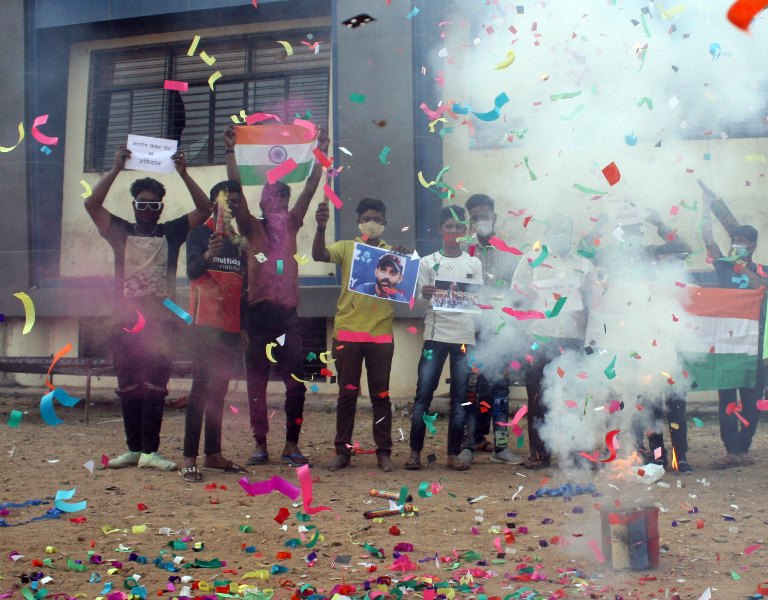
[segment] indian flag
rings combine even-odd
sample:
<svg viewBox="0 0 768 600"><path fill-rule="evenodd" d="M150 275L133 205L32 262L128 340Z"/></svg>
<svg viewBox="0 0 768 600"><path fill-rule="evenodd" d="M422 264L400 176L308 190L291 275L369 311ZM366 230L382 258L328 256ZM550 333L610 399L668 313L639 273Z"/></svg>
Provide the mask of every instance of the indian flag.
<svg viewBox="0 0 768 600"><path fill-rule="evenodd" d="M688 286L683 292L682 302L687 314L682 320L684 327L678 340L680 355L690 372L691 381L696 383L696 391L751 387L755 386L758 364L761 309L764 299L764 290L709 288L700 288Z"/></svg>
<svg viewBox="0 0 768 600"><path fill-rule="evenodd" d="M314 137L307 128L296 125L267 124L264 125L239 126L235 128L236 139L235 154L243 186L265 185L267 181L267 173L273 169L292 164L291 159L296 163L295 167L277 178L286 183L295 183L303 181L307 178L313 166Z"/></svg>

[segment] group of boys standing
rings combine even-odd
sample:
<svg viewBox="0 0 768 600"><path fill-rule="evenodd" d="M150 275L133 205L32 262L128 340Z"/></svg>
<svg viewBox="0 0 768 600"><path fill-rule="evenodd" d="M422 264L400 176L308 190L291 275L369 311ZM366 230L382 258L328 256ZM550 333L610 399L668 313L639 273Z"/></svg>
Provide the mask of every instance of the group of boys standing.
<svg viewBox="0 0 768 600"><path fill-rule="evenodd" d="M178 317L166 308L174 293L179 247L186 241L194 347L193 382L186 412L182 478L190 483L204 480L196 461L204 423L204 468L244 474L245 468L222 456L221 437L224 402L238 347L245 350L249 414L255 449L246 466L268 464L266 390L272 361L278 362L285 386L286 432L280 460L292 466L311 464L298 447L305 398L298 290L297 236L322 175L321 164L315 164L297 201L289 208L290 188L282 182L264 185L260 201L263 219L251 215L239 181L233 128L226 129L224 136L228 180L216 184L207 197L187 172L183 151L172 156L196 207L189 214L160 224L165 189L156 179L139 179L131 186L135 224L116 217L102 206L130 151L123 146L117 150L113 167L101 178L84 206L115 255L115 323L111 340L128 451L108 462L108 468L141 467L175 471L179 465L157 453ZM556 294L569 296L568 307L557 319L541 320L539 334L555 341L539 347L526 371L530 455L524 461L508 448L509 384L505 368L484 367L472 349L491 339L497 326L491 310L479 318L463 312L435 311L429 304L437 279L472 280L484 283L484 295L509 306L513 288L529 298L547 285L533 280L540 274L519 258L492 245L496 218L493 199L479 193L467 199L467 212L456 204L442 210L439 223L441 250L420 259L416 297L426 304L424 337L405 469L421 469L427 414L446 360L450 358L451 382L446 467L460 471L468 470L477 450L490 452L490 461L534 468L549 467L550 453L539 432L547 411L542 396L544 369L561 352L583 348L586 314L586 259L571 252L573 227L568 217L552 217L547 223L547 240L559 271ZM312 245L312 259L341 266L342 282L334 323L331 352L339 385L332 471L349 467L353 451L353 430L362 369L366 367L378 467L385 472L392 471L392 410L388 389L393 353L393 303L380 298L400 292L390 281L402 273L404 248L393 248L381 238L386 225L386 207L382 201L365 197L356 208L360 237L326 244L325 229L331 214L326 200L315 211L316 231ZM741 390L742 414L751 416L749 427L740 427L723 408L735 400L735 390L720 391L721 431L728 455L712 466L723 468L755 462L747 455L757 421L755 404L762 387L762 377L754 390ZM706 206L715 203L735 245L742 254L739 261L717 264L721 283L730 288L733 268L748 274L750 288L762 285L763 269L751 260L758 234L752 227L738 225L721 202L705 189ZM349 289L356 242L387 250L379 266L389 285L376 284L362 293ZM722 256L704 219L704 240L714 260ZM317 148L325 153L330 140L320 130ZM476 244L461 245L470 231L476 235Z"/></svg>

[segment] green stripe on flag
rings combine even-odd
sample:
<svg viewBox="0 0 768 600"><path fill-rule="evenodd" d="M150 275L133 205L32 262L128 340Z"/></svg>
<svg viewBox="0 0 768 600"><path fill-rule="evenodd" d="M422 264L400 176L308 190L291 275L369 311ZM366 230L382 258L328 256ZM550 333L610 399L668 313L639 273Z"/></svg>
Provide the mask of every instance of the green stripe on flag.
<svg viewBox="0 0 768 600"><path fill-rule="evenodd" d="M263 165L259 166L251 165L238 165L242 186L261 186L267 183L267 173L277 165ZM307 178L313 165L311 160L304 163L299 163L295 169L279 180L287 184L302 182Z"/></svg>
<svg viewBox="0 0 768 600"><path fill-rule="evenodd" d="M699 391L755 387L756 379L758 363L757 357L744 354L712 353L693 353L681 352L680 357L689 373L689 380L696 383L695 391Z"/></svg>

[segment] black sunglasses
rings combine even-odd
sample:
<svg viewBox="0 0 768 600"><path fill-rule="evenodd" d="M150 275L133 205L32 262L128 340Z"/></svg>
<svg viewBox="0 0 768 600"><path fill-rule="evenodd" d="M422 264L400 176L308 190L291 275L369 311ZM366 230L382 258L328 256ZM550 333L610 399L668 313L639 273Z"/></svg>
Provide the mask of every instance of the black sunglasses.
<svg viewBox="0 0 768 600"><path fill-rule="evenodd" d="M157 211L161 210L162 206L162 202L150 201L138 201L134 200L133 203L135 209L139 211L149 210L153 211Z"/></svg>

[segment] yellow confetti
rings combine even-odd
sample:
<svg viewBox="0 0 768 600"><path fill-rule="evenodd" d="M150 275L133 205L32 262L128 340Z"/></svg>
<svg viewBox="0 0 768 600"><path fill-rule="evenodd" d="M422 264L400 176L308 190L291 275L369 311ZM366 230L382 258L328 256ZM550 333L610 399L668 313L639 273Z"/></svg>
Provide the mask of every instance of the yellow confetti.
<svg viewBox="0 0 768 600"><path fill-rule="evenodd" d="M22 333L24 335L30 332L34 325L35 321L35 309L34 304L29 295L23 292L14 293L13 295L22 301L25 311L25 324Z"/></svg>
<svg viewBox="0 0 768 600"><path fill-rule="evenodd" d="M222 77L222 73L219 71L217 71L211 75L208 80L208 83L211 90L214 91L214 84L218 79Z"/></svg>
<svg viewBox="0 0 768 600"><path fill-rule="evenodd" d="M427 182L423 175L421 171L418 172L418 177L419 181L424 188L428 188L434 185L435 185L435 181Z"/></svg>
<svg viewBox="0 0 768 600"><path fill-rule="evenodd" d="M331 354L331 351L327 351L319 354L319 359L320 359L322 363L327 364L334 362L335 359L329 358Z"/></svg>
<svg viewBox="0 0 768 600"><path fill-rule="evenodd" d="M113 527L109 525L105 525L101 527L101 531L106 535L117 532L124 532L125 530L118 528Z"/></svg>
<svg viewBox="0 0 768 600"><path fill-rule="evenodd" d="M201 51L199 55L202 60L209 66L213 66L214 63L215 65L216 59L214 56L209 56L205 51Z"/></svg>
<svg viewBox="0 0 768 600"><path fill-rule="evenodd" d="M500 70L504 69L508 67L513 63L515 59L515 55L514 51L510 50L507 53L507 59L499 63L495 66L495 70Z"/></svg>
<svg viewBox="0 0 768 600"><path fill-rule="evenodd" d="M301 255L297 253L293 255L294 259L296 260L298 264L303 266L309 262L309 259L305 254Z"/></svg>
<svg viewBox="0 0 768 600"><path fill-rule="evenodd" d="M23 122L20 122L18 126L19 136L18 142L14 146L10 147L0 146L0 152L6 153L13 150L23 141L24 137L24 129Z"/></svg>
<svg viewBox="0 0 768 600"><path fill-rule="evenodd" d="M187 56L194 56L195 53L199 42L200 42L201 37L199 35L195 35L191 44L187 52Z"/></svg>
<svg viewBox="0 0 768 600"><path fill-rule="evenodd" d="M683 13L686 7L683 3L678 4L668 9L663 7L663 4L660 4L662 8L660 11L662 18L667 19L671 19Z"/></svg>
<svg viewBox="0 0 768 600"><path fill-rule="evenodd" d="M145 533L148 527L144 524L140 525L133 525L130 531L134 534L138 534Z"/></svg>
<svg viewBox="0 0 768 600"><path fill-rule="evenodd" d="M293 48L289 42L285 41L278 40L277 43L282 44L285 49L287 56L290 56L294 54Z"/></svg>
<svg viewBox="0 0 768 600"><path fill-rule="evenodd" d="M442 122L447 123L447 119L443 117L441 117L429 123L429 127L430 133L434 133L434 128L435 126L438 122Z"/></svg>
<svg viewBox="0 0 768 600"><path fill-rule="evenodd" d="M763 163L767 161L765 155L759 154L750 154L745 156L746 160L749 162L759 162Z"/></svg>
<svg viewBox="0 0 768 600"><path fill-rule="evenodd" d="M265 349L266 355L269 361L273 363L277 363L277 361L273 356L272 351L278 344L275 342L271 342L267 344Z"/></svg>
<svg viewBox="0 0 768 600"><path fill-rule="evenodd" d="M308 381L304 380L303 380L297 376L295 374L291 373L291 378L300 383L309 383Z"/></svg>
<svg viewBox="0 0 768 600"><path fill-rule="evenodd" d="M86 199L92 195L92 189L90 185L84 180L80 180L80 184L84 187L85 190L81 195L82 198Z"/></svg>
<svg viewBox="0 0 768 600"><path fill-rule="evenodd" d="M266 570L259 570L255 571L251 571L247 572L241 576L241 579L260 579L266 582L269 578L269 572Z"/></svg>

